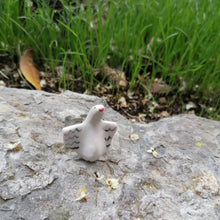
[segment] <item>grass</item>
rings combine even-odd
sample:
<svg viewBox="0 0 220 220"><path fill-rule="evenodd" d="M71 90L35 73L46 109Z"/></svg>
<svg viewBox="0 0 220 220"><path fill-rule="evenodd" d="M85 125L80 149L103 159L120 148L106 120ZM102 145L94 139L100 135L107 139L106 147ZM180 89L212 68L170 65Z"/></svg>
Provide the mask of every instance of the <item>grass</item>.
<svg viewBox="0 0 220 220"><path fill-rule="evenodd" d="M183 81L186 85L185 90L192 92L197 84L195 93L205 102L211 98L215 103L215 108L220 106L219 90L220 86L220 10L220 1L214 0L190 0L186 1L166 0L154 0L150 1L140 0L127 0L121 1L117 0L75 1L52 1L46 0L36 1L2 0L0 4L0 54L8 53L11 57L15 55L19 56L24 49L31 47L35 50L35 61L39 64L45 64L54 72L56 66L63 66L64 72L59 85L65 89L74 89L73 85L69 87L68 79L70 74L73 78L76 72L81 72L85 88L92 90L95 79L93 74L95 68L103 68L106 62L113 68L120 67L125 72L130 81L129 90L136 88L138 73L144 78L147 74L149 81L148 87L155 77L162 78L171 86L177 87L177 96L182 95L181 89ZM210 117L218 118L220 113L217 109L214 113L210 113Z"/></svg>

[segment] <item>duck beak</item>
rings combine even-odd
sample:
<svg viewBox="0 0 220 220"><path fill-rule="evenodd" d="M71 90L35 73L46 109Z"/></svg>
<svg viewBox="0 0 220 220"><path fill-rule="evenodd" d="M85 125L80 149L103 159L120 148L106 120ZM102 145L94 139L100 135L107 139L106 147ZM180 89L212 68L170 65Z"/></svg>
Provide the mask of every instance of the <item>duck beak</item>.
<svg viewBox="0 0 220 220"><path fill-rule="evenodd" d="M104 111L104 107L100 107L99 110L99 112L103 112Z"/></svg>

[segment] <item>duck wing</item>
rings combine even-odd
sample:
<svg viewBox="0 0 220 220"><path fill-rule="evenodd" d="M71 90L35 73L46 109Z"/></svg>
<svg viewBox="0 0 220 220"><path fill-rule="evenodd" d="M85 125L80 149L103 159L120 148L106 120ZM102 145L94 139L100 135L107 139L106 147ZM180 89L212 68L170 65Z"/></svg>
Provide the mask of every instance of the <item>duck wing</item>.
<svg viewBox="0 0 220 220"><path fill-rule="evenodd" d="M81 140L82 138L83 124L76 124L78 125L74 125L63 128L62 133L63 131L63 137L64 145L66 148L70 148L74 150L76 150L80 148Z"/></svg>
<svg viewBox="0 0 220 220"><path fill-rule="evenodd" d="M105 145L107 148L110 147L112 139L117 130L117 124L114 122L106 121L101 122L103 123L102 125L104 132L104 139Z"/></svg>

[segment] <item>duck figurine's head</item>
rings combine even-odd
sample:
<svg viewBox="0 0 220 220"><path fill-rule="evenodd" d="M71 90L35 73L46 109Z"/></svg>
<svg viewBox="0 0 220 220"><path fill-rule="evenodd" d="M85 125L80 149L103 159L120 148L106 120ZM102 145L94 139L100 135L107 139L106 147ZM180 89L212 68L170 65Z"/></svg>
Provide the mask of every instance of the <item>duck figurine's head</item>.
<svg viewBox="0 0 220 220"><path fill-rule="evenodd" d="M100 122L104 113L105 108L104 107L103 105L96 105L92 107L89 112L87 116L86 121L90 123L94 123L92 124Z"/></svg>

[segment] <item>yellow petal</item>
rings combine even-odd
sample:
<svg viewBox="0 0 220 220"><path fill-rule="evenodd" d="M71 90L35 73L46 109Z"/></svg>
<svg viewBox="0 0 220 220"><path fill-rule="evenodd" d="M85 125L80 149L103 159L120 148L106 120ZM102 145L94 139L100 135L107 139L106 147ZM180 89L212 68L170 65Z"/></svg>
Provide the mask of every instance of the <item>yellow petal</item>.
<svg viewBox="0 0 220 220"><path fill-rule="evenodd" d="M88 192L87 191L86 189L82 189L78 192L80 192L80 194L84 194Z"/></svg>
<svg viewBox="0 0 220 220"><path fill-rule="evenodd" d="M86 195L87 191L86 189L80 189L78 193L80 195L74 200L77 201L86 202L87 200L86 196L87 194Z"/></svg>
<svg viewBox="0 0 220 220"><path fill-rule="evenodd" d="M197 142L197 146L200 147L202 146L202 143L201 142Z"/></svg>

